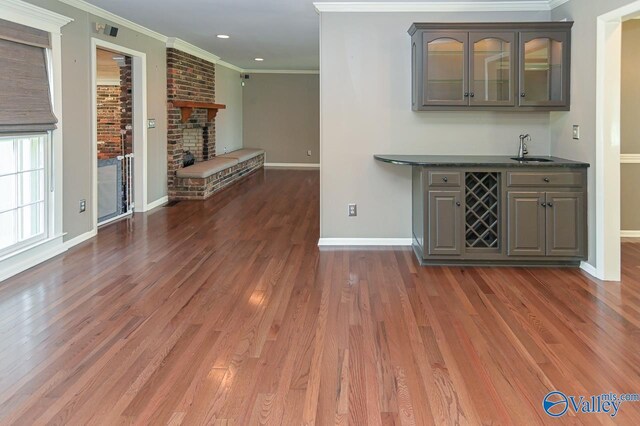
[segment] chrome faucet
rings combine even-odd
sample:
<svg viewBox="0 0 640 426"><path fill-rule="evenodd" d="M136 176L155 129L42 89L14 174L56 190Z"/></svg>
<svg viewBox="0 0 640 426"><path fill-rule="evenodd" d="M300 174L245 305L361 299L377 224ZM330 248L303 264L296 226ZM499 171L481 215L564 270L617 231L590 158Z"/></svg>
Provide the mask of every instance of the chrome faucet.
<svg viewBox="0 0 640 426"><path fill-rule="evenodd" d="M519 137L519 148L517 158L524 158L528 153L527 145L526 142L530 142L532 137L528 134L521 134Z"/></svg>

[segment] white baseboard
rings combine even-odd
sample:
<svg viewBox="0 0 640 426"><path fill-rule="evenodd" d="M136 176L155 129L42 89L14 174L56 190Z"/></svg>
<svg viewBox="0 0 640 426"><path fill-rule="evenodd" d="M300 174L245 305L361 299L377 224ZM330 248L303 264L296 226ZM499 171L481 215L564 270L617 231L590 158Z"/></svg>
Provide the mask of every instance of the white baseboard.
<svg viewBox="0 0 640 426"><path fill-rule="evenodd" d="M265 167L282 168L320 168L320 164L314 163L265 163L264 165Z"/></svg>
<svg viewBox="0 0 640 426"><path fill-rule="evenodd" d="M163 196L165 197L162 197L157 200L147 204L142 212L146 212L153 209L158 207L168 202L169 201L168 196Z"/></svg>
<svg viewBox="0 0 640 426"><path fill-rule="evenodd" d="M63 236L59 236L34 247L30 249L26 250L0 262L0 282L20 273L50 259L66 251L67 247L62 241Z"/></svg>
<svg viewBox="0 0 640 426"><path fill-rule="evenodd" d="M412 246L412 238L320 238L318 242L318 246Z"/></svg>
<svg viewBox="0 0 640 426"><path fill-rule="evenodd" d="M621 233L621 237L624 238L640 238L640 231L638 230L622 230Z"/></svg>
<svg viewBox="0 0 640 426"><path fill-rule="evenodd" d="M67 250L83 242L96 236L97 234L97 229L94 229L90 231L73 238L65 242L64 241L65 249Z"/></svg>
<svg viewBox="0 0 640 426"><path fill-rule="evenodd" d="M588 263L583 261L580 265L580 268L587 273L595 278L599 279L597 270L595 267Z"/></svg>

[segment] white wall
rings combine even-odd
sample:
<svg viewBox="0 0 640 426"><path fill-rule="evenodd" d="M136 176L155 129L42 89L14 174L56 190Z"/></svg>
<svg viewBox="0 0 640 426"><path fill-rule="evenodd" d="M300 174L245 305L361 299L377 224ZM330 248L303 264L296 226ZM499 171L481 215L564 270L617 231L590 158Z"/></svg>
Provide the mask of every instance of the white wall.
<svg viewBox="0 0 640 426"><path fill-rule="evenodd" d="M219 111L216 117L216 155L218 155L238 149L243 148L243 94L240 75L238 71L216 64L216 78L215 83L216 103L226 104L226 109Z"/></svg>
<svg viewBox="0 0 640 426"><path fill-rule="evenodd" d="M589 263L595 267L596 245L605 243L596 240L595 230L596 218L595 200L600 195L595 192L595 173L598 166L595 162L596 156L596 46L597 17L633 2L633 0L572 0L553 10L552 18L556 20L566 19L575 21L572 36L572 82L571 86L572 100L571 111L551 113L551 151L553 155L589 162L592 166L589 171L588 187L589 195L588 211L589 241ZM572 124L581 125L581 140L576 142L572 138Z"/></svg>
<svg viewBox="0 0 640 426"><path fill-rule="evenodd" d="M549 12L517 13L321 13L321 238L409 238L411 234L411 172L409 167L389 165L374 161L373 154L437 154L516 155L518 136L522 133L531 133L533 141L530 145L530 153L548 155L550 151L550 113L440 112L412 112L411 107L410 38L406 31L413 22L448 22L549 20ZM347 203L358 203L358 218L348 218Z"/></svg>

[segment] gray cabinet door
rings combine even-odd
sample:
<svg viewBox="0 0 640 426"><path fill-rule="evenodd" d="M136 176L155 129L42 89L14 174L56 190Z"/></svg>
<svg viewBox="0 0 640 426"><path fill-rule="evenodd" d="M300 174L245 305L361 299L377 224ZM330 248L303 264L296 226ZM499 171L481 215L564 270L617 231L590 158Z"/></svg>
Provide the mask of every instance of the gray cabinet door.
<svg viewBox="0 0 640 426"><path fill-rule="evenodd" d="M569 105L570 85L570 56L569 31L533 31L531 32L520 32L520 57L519 72L520 92L519 105L540 107L547 106L561 107Z"/></svg>
<svg viewBox="0 0 640 426"><path fill-rule="evenodd" d="M468 31L435 31L423 33L423 61L422 68L423 83L422 106L465 106L469 105L468 80Z"/></svg>
<svg viewBox="0 0 640 426"><path fill-rule="evenodd" d="M507 192L508 202L508 256L544 256L546 251L545 242L545 194L541 192L520 192L511 191Z"/></svg>
<svg viewBox="0 0 640 426"><path fill-rule="evenodd" d="M584 215L584 193L580 192L548 192L546 195L546 252L547 256L556 256L567 257L580 256L584 255L585 222Z"/></svg>
<svg viewBox="0 0 640 426"><path fill-rule="evenodd" d="M469 35L469 49L470 53L469 60L469 76L470 80L469 89L470 105L475 106L515 106L517 88L516 65L518 60L516 56L516 32L495 32L473 31Z"/></svg>
<svg viewBox="0 0 640 426"><path fill-rule="evenodd" d="M461 191L429 191L429 218L428 222L429 230L429 255L461 255L462 227L462 218Z"/></svg>

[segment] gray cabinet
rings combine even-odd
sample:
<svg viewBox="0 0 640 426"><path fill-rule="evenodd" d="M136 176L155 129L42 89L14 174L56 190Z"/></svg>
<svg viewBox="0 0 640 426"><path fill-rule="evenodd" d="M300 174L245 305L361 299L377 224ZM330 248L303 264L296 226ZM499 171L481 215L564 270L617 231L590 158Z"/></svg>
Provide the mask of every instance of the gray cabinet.
<svg viewBox="0 0 640 426"><path fill-rule="evenodd" d="M538 166L528 167L503 167L494 168L486 167L413 167L413 225L414 249L424 264L469 264L550 265L576 265L587 256L586 203L586 168L566 168Z"/></svg>
<svg viewBox="0 0 640 426"><path fill-rule="evenodd" d="M461 191L451 191L432 190L428 191L429 213L428 225L429 231L429 247L428 251L430 255L444 255L448 256L461 254Z"/></svg>
<svg viewBox="0 0 640 426"><path fill-rule="evenodd" d="M469 23L461 24L439 23L415 23L410 27L412 58L412 108L417 111L440 110L506 110L523 111L546 110L568 110L570 105L570 38L572 22L527 22L523 23Z"/></svg>
<svg viewBox="0 0 640 426"><path fill-rule="evenodd" d="M584 192L548 192L546 196L546 252L547 256L570 257L575 256L579 257L585 255L585 250L586 226L584 212L585 210Z"/></svg>
<svg viewBox="0 0 640 426"><path fill-rule="evenodd" d="M570 71L570 48L569 41L570 33L566 31L526 31L519 34L520 46L519 80L520 88L519 105L533 107L563 107L570 105L570 89L569 85Z"/></svg>
<svg viewBox="0 0 640 426"><path fill-rule="evenodd" d="M508 255L513 256L544 256L546 251L545 242L545 194L540 192L508 192Z"/></svg>
<svg viewBox="0 0 640 426"><path fill-rule="evenodd" d="M422 37L422 49L424 57L423 66L424 83L422 87L421 106L457 106L468 105L469 94L468 83L468 33L460 31L456 32L440 31L438 32L423 32Z"/></svg>
<svg viewBox="0 0 640 426"><path fill-rule="evenodd" d="M508 191L508 256L515 256L581 257L585 255L585 240L586 236L584 192L526 192Z"/></svg>

